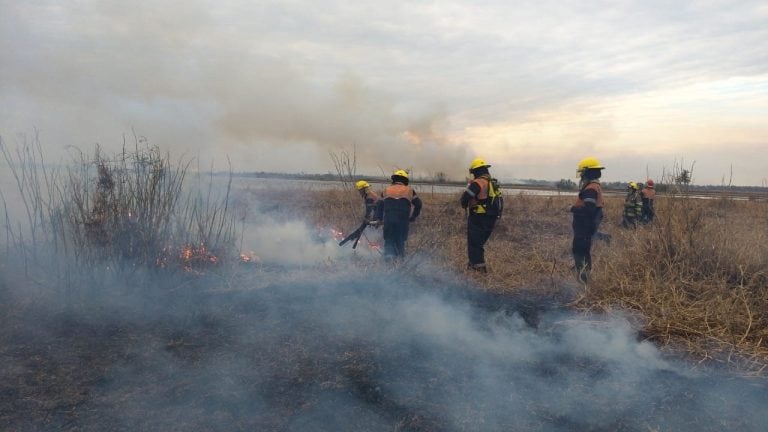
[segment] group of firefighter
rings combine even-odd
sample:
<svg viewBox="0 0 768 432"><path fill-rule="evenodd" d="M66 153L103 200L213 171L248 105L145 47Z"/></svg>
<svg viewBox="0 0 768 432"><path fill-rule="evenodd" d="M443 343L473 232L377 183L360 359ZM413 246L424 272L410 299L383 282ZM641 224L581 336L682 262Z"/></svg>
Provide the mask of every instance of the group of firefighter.
<svg viewBox="0 0 768 432"><path fill-rule="evenodd" d="M403 257L410 224L419 217L423 203L409 184L409 174L400 168L391 175L391 183L384 190L380 196L371 190L370 184L364 180L356 182L355 187L360 193L365 203L365 225L383 226L384 256L391 258ZM580 179L578 197L570 210L573 216L573 235L572 252L577 276L582 282L587 283L592 266L591 249L594 238L609 238L598 230L603 218L604 199L600 179L604 168L595 157L587 157L578 162L577 173ZM494 196L495 181L488 170L491 166L478 157L471 162L468 170L472 177L458 202L467 212L467 241L468 269L483 273L487 272L484 254L484 247L501 215L501 210L492 209L491 201ZM638 223L651 223L654 217L653 202L655 198L654 181L649 179L642 188L635 181L628 184L622 223L625 227L636 227Z"/></svg>
<svg viewBox="0 0 768 432"><path fill-rule="evenodd" d="M652 222L655 215L653 204L655 197L654 181L650 178L644 185L633 181L628 183L623 212L622 225L625 228L636 228L638 223L645 224Z"/></svg>

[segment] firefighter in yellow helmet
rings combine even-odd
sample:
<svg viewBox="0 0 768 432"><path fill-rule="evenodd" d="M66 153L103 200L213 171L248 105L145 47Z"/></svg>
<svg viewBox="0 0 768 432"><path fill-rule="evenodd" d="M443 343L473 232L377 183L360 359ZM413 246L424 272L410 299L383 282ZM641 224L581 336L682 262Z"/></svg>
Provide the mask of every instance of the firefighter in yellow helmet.
<svg viewBox="0 0 768 432"><path fill-rule="evenodd" d="M573 215L572 227L574 234L572 250L578 277L582 282L587 283L592 264L591 250L593 237L598 234L598 229L603 217L604 199L599 179L604 168L596 158L588 157L581 160L578 165L577 172L580 178L580 189L577 200L571 208Z"/></svg>
<svg viewBox="0 0 768 432"><path fill-rule="evenodd" d="M633 181L628 183L626 196L625 197L624 208L623 212L622 225L625 228L636 228L642 209L642 204L640 196L639 185Z"/></svg>
<svg viewBox="0 0 768 432"><path fill-rule="evenodd" d="M375 212L376 206L379 201L379 197L376 193L371 190L370 185L367 181L363 180L356 181L355 187L359 192L361 196L364 201L365 209L364 219L367 221L371 221L375 216Z"/></svg>
<svg viewBox="0 0 768 432"><path fill-rule="evenodd" d="M385 257L403 257L405 253L405 245L409 231L409 223L416 220L422 210L422 202L413 189L409 187L409 175L405 170L397 169L391 177L391 183L385 190L376 208L376 219L384 224L383 235L385 243L384 252Z"/></svg>
<svg viewBox="0 0 768 432"><path fill-rule="evenodd" d="M491 165L487 164L483 159L477 158L472 161L469 167L469 171L473 178L461 196L460 201L461 206L469 211L467 222L467 238L468 268L485 273L487 268L484 256L484 246L491 234L500 215L490 210L489 203L489 190L491 186L491 176L488 169Z"/></svg>

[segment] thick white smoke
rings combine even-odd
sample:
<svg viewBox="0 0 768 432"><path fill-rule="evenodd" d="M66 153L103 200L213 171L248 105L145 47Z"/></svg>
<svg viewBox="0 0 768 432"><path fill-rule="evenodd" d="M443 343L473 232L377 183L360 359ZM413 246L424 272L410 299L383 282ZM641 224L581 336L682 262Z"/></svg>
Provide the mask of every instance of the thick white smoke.
<svg viewBox="0 0 768 432"><path fill-rule="evenodd" d="M305 222L298 220L279 221L266 216L261 216L260 224L254 224L247 227L243 235L243 244L246 250L252 250L263 263L287 266L311 266L340 257L344 250L339 247L336 240L330 236L330 229L319 233L317 229L311 229Z"/></svg>

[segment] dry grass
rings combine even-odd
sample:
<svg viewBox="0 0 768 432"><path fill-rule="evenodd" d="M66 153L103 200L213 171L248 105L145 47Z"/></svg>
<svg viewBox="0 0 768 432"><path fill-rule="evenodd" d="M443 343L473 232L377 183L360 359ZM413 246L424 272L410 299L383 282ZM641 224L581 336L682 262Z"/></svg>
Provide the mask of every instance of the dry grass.
<svg viewBox="0 0 768 432"><path fill-rule="evenodd" d="M235 216L229 205L230 184L214 187L214 180L188 174L191 160L172 161L169 155L137 138L134 148L112 155L104 155L97 146L93 154L81 152L63 169L52 169L44 162L42 149L38 143L25 144L13 152L0 142L0 159L11 173L26 215L26 223L18 223L8 216L8 207L19 204L7 202L0 188L0 204L5 210L4 221L6 250L22 258L25 265L38 265L41 258L62 257L61 269L50 272L58 277L67 273L70 259L81 268L108 267L115 269L122 267L189 268L214 264L232 252L235 236Z"/></svg>
<svg viewBox="0 0 768 432"><path fill-rule="evenodd" d="M635 231L619 232L615 243L602 257L594 286L586 300L589 307L607 309L619 306L639 312L646 319L644 331L648 337L663 345L687 351L693 358L725 363L747 372L762 373L768 363L768 284L768 252L766 215L767 203L726 200L701 200L677 198L661 200L659 212L661 216L654 226Z"/></svg>
<svg viewBox="0 0 768 432"><path fill-rule="evenodd" d="M768 203L761 201L708 200L661 197L657 199L657 221L633 231L619 228L622 197L608 197L606 218L601 229L613 235L611 245L596 241L593 250L594 264L593 279L587 288L577 284L572 271L570 214L568 210L573 200L572 196L545 197L524 195L507 197L507 209L486 247L486 259L492 271L486 276L466 271L465 216L454 194L420 194L424 204L423 216L413 225L407 253L412 256L428 256L443 263L481 288L502 293L534 291L572 302L571 306L585 312L624 312L636 317L642 335L668 350L688 355L692 360L720 364L747 374L762 374L768 364L768 219ZM286 212L306 216L316 224L349 230L357 225L363 206L355 191L328 191L296 192L295 204L282 207ZM258 192L260 200L270 200L263 192Z"/></svg>

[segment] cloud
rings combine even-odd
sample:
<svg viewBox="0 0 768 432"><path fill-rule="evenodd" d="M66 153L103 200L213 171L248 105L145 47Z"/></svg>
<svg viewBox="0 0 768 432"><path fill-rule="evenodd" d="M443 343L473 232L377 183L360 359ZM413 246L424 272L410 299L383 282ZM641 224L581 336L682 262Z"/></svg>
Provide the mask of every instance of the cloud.
<svg viewBox="0 0 768 432"><path fill-rule="evenodd" d="M542 153L532 152L529 160L550 178L558 175L549 165L572 147L590 146L614 154L646 136L649 151L672 155L696 144L685 135L686 122L708 123L719 115L720 99L702 101L712 112L695 109L666 118L675 135L673 141L652 135L659 130L646 122L630 128L616 120L611 105L623 112L640 98L666 100L675 105L682 91L751 76L762 90L746 100L728 100L732 112L749 112L753 101L764 96L768 73L766 9L762 2L578 2L409 2L369 3L284 1L246 2L135 2L130 9L117 2L82 1L64 6L54 2L20 3L0 0L0 61L0 131L6 138L37 126L47 147L60 149L68 145L121 145L121 135L135 130L163 147L211 158L232 155L237 169L272 170L275 165L298 171L325 171L331 166L327 151L356 146L361 168L369 172L411 165L427 173L442 171L461 177L467 161L477 155L491 155L501 163L517 164L521 147L542 146ZM762 132L758 118L747 114L742 120L740 143L757 142ZM730 146L732 129L720 129L709 135L713 146ZM633 109L639 118L653 116L653 103ZM285 156L286 152L312 155L299 162ZM539 142L557 139L565 149ZM752 181L760 175L753 170L747 178Z"/></svg>

